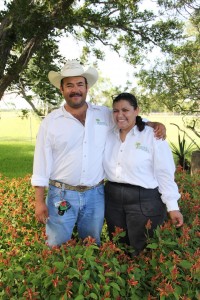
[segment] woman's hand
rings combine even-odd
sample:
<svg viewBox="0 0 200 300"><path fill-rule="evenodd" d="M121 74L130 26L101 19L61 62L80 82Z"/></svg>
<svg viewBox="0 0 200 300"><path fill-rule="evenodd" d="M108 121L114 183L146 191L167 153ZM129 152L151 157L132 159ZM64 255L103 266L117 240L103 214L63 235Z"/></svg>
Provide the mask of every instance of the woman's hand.
<svg viewBox="0 0 200 300"><path fill-rule="evenodd" d="M177 227L181 227L183 224L183 216L180 212L179 210L173 210L175 211L170 211L169 214L171 220L173 224Z"/></svg>

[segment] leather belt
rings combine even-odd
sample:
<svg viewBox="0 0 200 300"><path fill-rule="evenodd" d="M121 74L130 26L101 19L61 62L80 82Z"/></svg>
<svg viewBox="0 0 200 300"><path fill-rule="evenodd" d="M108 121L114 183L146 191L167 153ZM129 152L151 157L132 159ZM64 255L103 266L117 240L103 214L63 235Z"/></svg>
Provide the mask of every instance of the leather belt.
<svg viewBox="0 0 200 300"><path fill-rule="evenodd" d="M50 178L49 183L49 184L61 189L63 188L67 190L77 191L80 192L84 192L91 189L99 186L104 183L104 180L100 181L97 185L91 186L81 186L83 185L76 186L72 186L55 180L51 180Z"/></svg>

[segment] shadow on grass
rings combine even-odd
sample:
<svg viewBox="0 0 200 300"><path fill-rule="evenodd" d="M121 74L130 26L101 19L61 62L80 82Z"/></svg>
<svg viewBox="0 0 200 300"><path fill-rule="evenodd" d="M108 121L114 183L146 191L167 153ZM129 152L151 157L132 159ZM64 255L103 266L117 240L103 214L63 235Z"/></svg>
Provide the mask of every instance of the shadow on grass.
<svg viewBox="0 0 200 300"><path fill-rule="evenodd" d="M25 175L33 173L32 172L33 158L35 145L31 143L9 142L8 143L4 142L5 143L0 143L0 173L7 177L12 178L24 177Z"/></svg>

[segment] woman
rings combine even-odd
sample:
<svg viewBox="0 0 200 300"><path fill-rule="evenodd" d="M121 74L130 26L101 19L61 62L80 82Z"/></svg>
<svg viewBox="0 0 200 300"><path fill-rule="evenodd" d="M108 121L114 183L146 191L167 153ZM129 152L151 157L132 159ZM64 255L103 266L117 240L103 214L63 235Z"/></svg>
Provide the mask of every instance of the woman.
<svg viewBox="0 0 200 300"><path fill-rule="evenodd" d="M135 251L134 255L138 255L140 251L144 249L146 244L146 225L149 220L151 221L151 229L147 232L151 237L154 229L163 223L166 217L166 209L173 223L179 228L183 223L183 217L179 210L177 202L180 196L177 185L174 181L174 174L175 168L172 153L166 141L155 139L153 129L146 125L138 115L139 110L135 96L129 93L121 93L113 101L113 116L116 126L109 134L106 143L104 159L104 165L107 181L105 187L105 196L106 206L105 215L108 227L109 234L111 239L116 226L124 229L126 235L121 241L133 247Z"/></svg>

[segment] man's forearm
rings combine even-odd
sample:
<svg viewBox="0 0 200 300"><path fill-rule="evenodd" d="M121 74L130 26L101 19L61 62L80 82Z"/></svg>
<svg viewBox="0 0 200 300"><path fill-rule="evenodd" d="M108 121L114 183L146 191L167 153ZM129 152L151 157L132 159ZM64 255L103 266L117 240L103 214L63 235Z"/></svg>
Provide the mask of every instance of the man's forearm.
<svg viewBox="0 0 200 300"><path fill-rule="evenodd" d="M158 124L158 122L148 121L145 123L150 127L155 128Z"/></svg>
<svg viewBox="0 0 200 300"><path fill-rule="evenodd" d="M36 203L44 203L45 199L45 187L37 186L35 188L35 197Z"/></svg>
<svg viewBox="0 0 200 300"><path fill-rule="evenodd" d="M154 129L154 133L156 138L159 139L164 139L162 140L166 139L166 129L165 125L159 122L157 122L147 121L146 124Z"/></svg>

